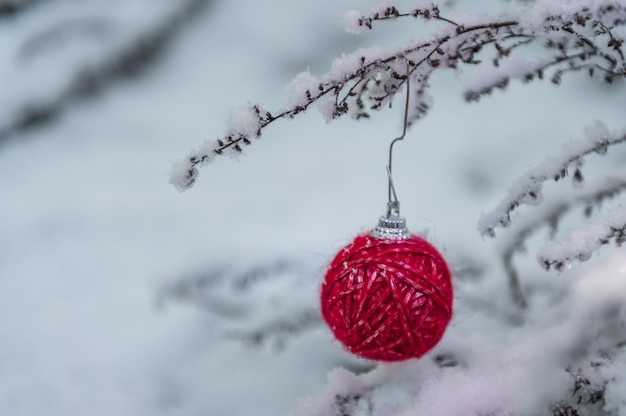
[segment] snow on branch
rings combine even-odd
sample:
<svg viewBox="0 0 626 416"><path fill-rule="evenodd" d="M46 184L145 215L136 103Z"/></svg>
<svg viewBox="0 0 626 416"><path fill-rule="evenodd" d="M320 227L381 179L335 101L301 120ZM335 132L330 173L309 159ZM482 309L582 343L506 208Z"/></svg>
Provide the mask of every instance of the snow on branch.
<svg viewBox="0 0 626 416"><path fill-rule="evenodd" d="M538 253L538 260L543 267L548 270L552 267L559 271L563 270L566 265L574 261L586 261L603 245L608 244L613 238L617 246L621 247L626 241L626 207L620 206L605 216L598 217L589 222L584 228L572 231L560 241L551 242L542 248Z"/></svg>
<svg viewBox="0 0 626 416"><path fill-rule="evenodd" d="M307 72L298 75L291 84L287 108L273 113L256 104L235 110L244 116L241 123L230 123L226 135L214 140L209 140L174 166L170 182L181 191L190 188L197 179L198 169L222 155L237 156L272 123L279 119L291 119L306 111L315 103L327 121L347 115L357 119L370 117L370 113L390 106L410 76L412 92L409 122L413 122L425 115L431 105L428 93L430 77L434 71L457 68L464 65L480 65L486 75L471 82L465 96L468 101L476 100L498 88L505 88L512 79L527 82L542 78L549 71L551 81L558 85L563 74L585 69L590 76L600 75L608 82L626 76L626 63L623 50L624 35L622 29L626 24L626 8L618 2L585 0L566 6L543 0L517 19L494 18L467 18L457 22L442 16L436 4L403 12L387 1L381 2L367 14L352 12L346 14L347 28L353 32L373 28L375 22L390 22L403 18L418 18L440 23L430 36L396 49L371 48L358 50L335 60L329 72L319 79ZM524 48L535 44L538 48Z"/></svg>
<svg viewBox="0 0 626 416"><path fill-rule="evenodd" d="M423 7L413 9L410 11L402 13L388 0L384 0L374 5L366 14L351 10L347 11L344 15L345 30L351 33L359 34L366 29L373 29L373 22L379 22L389 20L393 20L402 17L422 18L426 20L433 20L450 23L456 26L457 24L451 20L441 16L439 7L435 4L428 4Z"/></svg>
<svg viewBox="0 0 626 416"><path fill-rule="evenodd" d="M581 191L582 194L573 199L569 194L556 197L555 199L553 194L550 202L544 203L543 210L539 210L517 222L512 234L502 243L501 258L504 269L508 276L509 290L511 299L519 308L524 309L529 305L525 294L522 289L519 273L515 266L513 261L516 254L526 252L528 240L539 231L547 228L551 236L555 234L564 216L577 208L582 208L584 215L588 218L592 216L594 208L598 207L608 200L614 199L626 190L626 181L619 179L609 179L605 178Z"/></svg>
<svg viewBox="0 0 626 416"><path fill-rule="evenodd" d="M534 205L540 203L542 196L542 190L545 182L551 180L558 181L568 176L571 170L574 183L581 183L584 179L581 170L585 156L594 153L602 155L606 153L609 146L626 142L626 133L609 132L608 128L599 121L585 129L586 138L568 143L559 156L550 158L530 170L511 185L508 195L491 211L482 215L478 225L479 232L485 236L495 237L495 227L507 227L511 224L511 213L523 204Z"/></svg>
<svg viewBox="0 0 626 416"><path fill-rule="evenodd" d="M278 349L283 348L289 339L317 327L321 324L321 316L315 302L315 287L303 283L301 265L289 260L277 260L276 262L239 270L226 270L212 269L178 279L162 288L158 298L158 304L162 306L172 303L183 303L197 307L215 317L221 331L227 338L237 340L253 346L271 345ZM282 296L285 292L291 296Z"/></svg>

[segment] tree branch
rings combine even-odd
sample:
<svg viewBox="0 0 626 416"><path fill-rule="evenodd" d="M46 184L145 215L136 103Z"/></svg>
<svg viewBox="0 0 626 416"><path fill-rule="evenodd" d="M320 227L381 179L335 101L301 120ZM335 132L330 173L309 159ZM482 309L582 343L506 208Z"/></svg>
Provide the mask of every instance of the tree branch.
<svg viewBox="0 0 626 416"><path fill-rule="evenodd" d="M464 25L442 16L436 4L429 7L400 12L394 6L385 6L366 15L352 16L352 29L373 28L373 23L411 17L444 22L446 27L428 40L418 42L399 50L383 50L375 48L360 50L336 60L328 73L319 79L307 73L300 74L294 81L300 81L292 98L292 105L274 115L257 105L247 108L252 115L243 127L232 126L224 137L208 141L174 166L170 182L182 191L192 186L197 179L199 167L206 165L219 155L239 155L253 138L260 138L263 130L278 119L292 118L308 110L313 103L317 103L328 121L348 114L357 119L370 117L371 112L391 105L395 96L406 83L407 75L405 67L408 61L411 84L415 91L411 123L423 116L430 109L426 99L429 76L437 70L456 68L462 65L488 65L502 69L481 85L465 92L466 100L475 100L497 88L505 88L511 79L518 79L524 82L543 78L546 70L552 70L552 81L558 84L564 73L588 69L590 77L599 72L607 82L612 82L615 77L626 77L626 64L622 49L623 39L618 37L612 29L626 24L626 10L608 7L598 7L595 14L582 4L577 11L565 16L546 14L542 24L527 23L523 20L488 20L470 25ZM510 59L512 52L533 44L557 53L521 67L514 62L503 70L500 65ZM486 63L482 59L488 45L495 57Z"/></svg>
<svg viewBox="0 0 626 416"><path fill-rule="evenodd" d="M547 270L553 267L559 271L563 270L567 264L576 261L585 261L591 258L592 254L602 246L608 244L612 239L619 248L626 242L626 211L625 207L621 206L604 216L598 217L591 221L582 228L571 232L564 238L560 241L549 243L540 250L537 257L540 264Z"/></svg>
<svg viewBox="0 0 626 416"><path fill-rule="evenodd" d="M495 228L510 226L512 212L522 205L534 205L540 201L544 183L550 180L558 181L566 177L573 170L573 182L582 182L583 178L581 168L585 157L594 153L602 155L607 152L608 147L626 142L626 134L609 133L607 127L597 122L592 128L588 128L588 138L571 142L558 157L550 158L532 169L513 183L508 194L492 211L482 215L478 225L479 232L485 236L495 237Z"/></svg>

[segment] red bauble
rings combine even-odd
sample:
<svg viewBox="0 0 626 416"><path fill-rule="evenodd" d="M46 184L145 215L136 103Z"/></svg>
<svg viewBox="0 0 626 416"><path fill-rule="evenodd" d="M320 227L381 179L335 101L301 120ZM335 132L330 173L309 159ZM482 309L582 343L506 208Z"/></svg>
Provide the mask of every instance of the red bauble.
<svg viewBox="0 0 626 416"><path fill-rule="evenodd" d="M412 235L404 239L377 238L370 235L361 235L339 252L329 266L321 288L321 310L324 319L336 337L350 352L367 359L392 362L421 357L438 343L443 335L452 315L453 291L449 269L445 261L436 249L422 238Z"/></svg>

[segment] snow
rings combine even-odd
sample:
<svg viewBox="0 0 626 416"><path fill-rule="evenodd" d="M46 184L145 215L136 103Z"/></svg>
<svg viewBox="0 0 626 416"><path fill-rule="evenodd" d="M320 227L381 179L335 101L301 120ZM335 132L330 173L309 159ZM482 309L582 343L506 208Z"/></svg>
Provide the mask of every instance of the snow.
<svg viewBox="0 0 626 416"><path fill-rule="evenodd" d="M538 27L542 26L547 16L559 16L564 19L571 19L575 14L580 12L584 8L589 8L595 12L602 10L610 6L620 9L626 8L626 3L622 0L597 0L590 2L583 0L568 1L562 0L542 0L536 2L529 16L529 21Z"/></svg>
<svg viewBox="0 0 626 416"><path fill-rule="evenodd" d="M623 393L623 390L626 385L626 372L624 371L626 368L626 359L622 358L615 363L615 367L607 372L606 376L617 381L613 385L607 386L606 396L608 404L605 409L608 412L612 412L619 414L626 406L626 398Z"/></svg>
<svg viewBox="0 0 626 416"><path fill-rule="evenodd" d="M301 106L306 104L307 102L306 92L308 91L312 94L317 93L320 80L318 79L307 70L302 72L295 76L285 88L284 99L285 103L283 108L288 109L299 105Z"/></svg>
<svg viewBox="0 0 626 416"><path fill-rule="evenodd" d="M619 206L605 215L598 216L594 218L582 228L572 230L560 239L549 243L538 252L537 256L540 262L547 261L552 263L561 262L571 262L577 260L586 260L590 258L594 252L598 250L603 244L602 242L606 240L610 241L614 236L614 230L624 229L626 226L626 208L623 206Z"/></svg>
<svg viewBox="0 0 626 416"><path fill-rule="evenodd" d="M350 33L358 35L366 28L361 24L358 23L363 15L362 13L356 10L347 10L343 15L343 19L345 30Z"/></svg>
<svg viewBox="0 0 626 416"><path fill-rule="evenodd" d="M608 129L605 123L604 123L599 120L595 120L594 123L584 128L584 133L586 138L591 141L598 143L606 141L608 137L615 136L616 134Z"/></svg>
<svg viewBox="0 0 626 416"><path fill-rule="evenodd" d="M352 373L345 369L340 367L331 370L328 374L329 387L336 393L345 396L358 394L359 395L363 393L366 387L362 381Z"/></svg>
<svg viewBox="0 0 626 416"><path fill-rule="evenodd" d="M538 58L531 58L527 56L526 50L516 49L506 59L502 59L498 67L481 68L481 70L476 70L476 68L469 68L463 82L466 90L475 91L481 91L488 87L493 86L495 80L507 78L522 80L528 74L532 74L535 68L538 68L549 61L547 57L542 60Z"/></svg>
<svg viewBox="0 0 626 416"><path fill-rule="evenodd" d="M321 325L272 344L250 345L228 337L229 331L247 331L316 304L317 285L328 260L355 235L374 227L386 204L388 143L401 131L400 105L362 122L343 120L327 124L314 110L289 123L277 122L237 160L217 159L205 167L194 188L181 194L167 182L170 166L205 139L223 133L230 109L256 101L271 110L280 106L282 87L308 67L311 73L326 73L334 57L373 43L403 40L402 33L386 32L375 39L328 41L343 9L362 5L329 1L304 3L217 1L192 20L150 70L115 84L90 99L75 102L54 122L24 131L0 144L0 414L13 416L110 415L234 415L329 414L335 390L350 395L365 386L380 415L416 414L415 408L458 410L448 390L455 387L482 409L510 404L521 409L545 398L532 394L545 378L541 366L568 348L570 339L589 341L588 327L615 329L599 317L622 296L625 265L618 249L599 256L594 269L576 268L558 275L544 273L534 261L520 264L525 286L536 295L521 328L502 318L519 313L509 301L496 241L483 241L474 229L480 211L498 202L513 178L582 130L592 119L603 119L609 127L623 125L623 87L618 84L608 91L584 78L565 79L560 89L545 84L517 85L476 105L465 104L455 74L447 73L432 78L433 111L413 126L394 154L394 180L411 230L429 229L428 238L444 249L454 270L458 270L455 320L440 347L424 360L380 367L348 356ZM26 102L53 101L78 70L116 52L85 47L91 39L76 39L76 50L40 57L45 66L21 72L13 54L29 35L88 9L98 16L112 16L124 28L110 41L116 51L183 3L65 2L43 1L20 19L0 21L4 80L0 118L5 121ZM193 275L208 276L225 270L222 283L208 294L246 307L243 321L224 318L190 302L158 302L164 289ZM303 265L242 293L228 284L237 273L286 258ZM600 375L618 380L606 390L610 407L623 406L625 364L623 354ZM434 359L441 352L463 360L460 366L440 368ZM623 163L610 152L592 172L602 175L605 165ZM514 388L527 389L533 400L514 397ZM483 269L481 277L462 276L465 269ZM286 20L274 12L281 7L294 15ZM606 347L602 339L593 348Z"/></svg>
<svg viewBox="0 0 626 416"><path fill-rule="evenodd" d="M343 14L343 21L345 30L349 33L359 35L364 30L368 27L359 24L359 20L363 17L384 16L386 10L396 5L392 0L379 0L371 6L365 13L355 10L346 10Z"/></svg>
<svg viewBox="0 0 626 416"><path fill-rule="evenodd" d="M240 106L232 110L226 122L228 135L243 135L251 137L256 136L259 129L259 118L250 104L246 106Z"/></svg>
<svg viewBox="0 0 626 416"><path fill-rule="evenodd" d="M333 80L334 79L347 80L348 76L356 71L361 65L362 59L365 65L376 61L387 55L387 49L376 45L366 48L362 48L349 54L345 54L333 61L330 71L321 78L325 81Z"/></svg>
<svg viewBox="0 0 626 416"><path fill-rule="evenodd" d="M170 175L169 183L175 187L182 192L188 188L188 182L189 168L191 170L193 177L197 176L198 172L197 168L191 168L191 167L187 159L183 160L179 160L172 163L172 169ZM214 157L208 161L212 161Z"/></svg>

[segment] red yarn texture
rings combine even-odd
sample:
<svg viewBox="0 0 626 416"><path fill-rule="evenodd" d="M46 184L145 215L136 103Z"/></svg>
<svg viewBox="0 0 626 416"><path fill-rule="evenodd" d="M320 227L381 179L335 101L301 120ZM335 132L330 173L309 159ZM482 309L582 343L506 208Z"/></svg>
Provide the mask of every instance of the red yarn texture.
<svg viewBox="0 0 626 416"><path fill-rule="evenodd" d="M445 261L436 249L423 239L416 236L404 240L378 239L368 235L361 235L339 252L329 266L321 288L321 310L324 319L336 337L350 352L367 359L391 362L421 357L438 343L443 335L452 315L453 291L449 269Z"/></svg>

